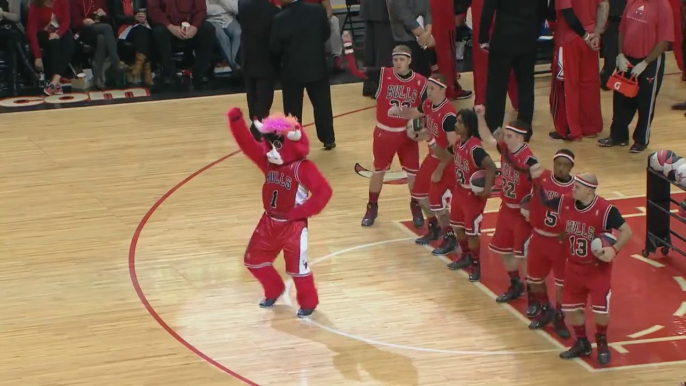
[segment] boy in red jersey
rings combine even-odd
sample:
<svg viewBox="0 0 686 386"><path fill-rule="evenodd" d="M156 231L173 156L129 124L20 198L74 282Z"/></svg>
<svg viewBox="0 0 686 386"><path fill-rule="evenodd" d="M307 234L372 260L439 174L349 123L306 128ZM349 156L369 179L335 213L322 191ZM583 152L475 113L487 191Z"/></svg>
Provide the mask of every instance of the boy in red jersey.
<svg viewBox="0 0 686 386"><path fill-rule="evenodd" d="M349 68L354 75L364 78L379 78L379 87L375 96L377 101L376 114L377 121L373 136L373 155L374 171L369 184L369 199L366 212L360 224L365 227L373 225L378 213L378 200L383 184L384 173L390 169L393 159L397 154L403 169L407 175L410 192L413 188L416 174L419 168L419 151L414 132L408 126L409 120L400 115L403 109L418 108L426 97L426 78L411 70L411 49L403 45L396 46L393 51L393 68L369 68L364 72L359 71L353 54L351 35L347 31L342 35ZM415 199L411 199L410 206L414 226L420 228L424 226L424 219L420 205Z"/></svg>
<svg viewBox="0 0 686 386"><path fill-rule="evenodd" d="M305 133L295 118L274 114L260 122L253 123L265 140L257 142L248 128L240 110L234 107L228 114L231 132L243 153L258 166L265 177L262 192L264 212L251 238L244 256L244 264L255 278L262 284L265 298L258 305L263 308L271 308L285 290L285 284L272 264L282 250L287 272L293 279L297 292L297 299L300 306L297 317L311 316L318 304L318 295L307 258L308 218L320 213L332 197L332 189L315 164L306 158L309 152L309 142Z"/></svg>
<svg viewBox="0 0 686 386"><path fill-rule="evenodd" d="M498 216L495 233L489 245L490 250L501 255L506 269L510 277L510 285L507 291L495 299L499 303L507 303L524 295L525 287L520 278L519 269L525 272L526 245L531 233L531 227L522 214L520 209L522 200L531 192L531 182L528 169L539 162L527 144L532 134L531 125L519 120L511 121L504 129L498 129L494 134L490 133L486 124L480 125L481 136L486 141L494 144L501 155L501 173L502 178L501 205ZM534 303L529 291L527 315L533 314ZM486 111L483 107L479 105L478 109L481 116Z"/></svg>
<svg viewBox="0 0 686 386"><path fill-rule="evenodd" d="M531 168L531 174L535 184L536 192L543 203L558 213L558 219L564 226L565 255L567 259L565 270L565 280L562 296L562 308L568 321L573 327L576 338L575 344L568 350L561 353L559 358L568 359L591 355L592 347L586 335L584 311L590 295L596 328L596 341L598 349L597 363L601 365L609 365L611 358L607 338L611 292L611 284L612 262L618 253L631 239L632 231L616 207L595 193L599 183L594 175L587 173L576 175L572 194L549 199L541 188L541 176L544 170L539 165ZM615 245L591 251L592 241L604 232L610 232L614 230L619 232Z"/></svg>
<svg viewBox="0 0 686 386"><path fill-rule="evenodd" d="M446 255L454 250L456 246L455 236L451 227L448 209L445 205L444 200L446 193L452 190L455 183L454 165L452 156L448 150L456 141L455 127L457 120L456 110L447 98L447 86L444 75L437 74L428 80L427 87L427 100L417 108L402 110L401 115L407 119L413 119L424 118L424 129L417 134L422 138L426 137L429 144L429 152L420 166L412 192L412 198L419 202L428 219L427 234L415 240L418 245L427 245L438 238L443 231L443 240L441 245L431 252L435 255Z"/></svg>
<svg viewBox="0 0 686 386"><path fill-rule="evenodd" d="M456 131L460 138L459 143L455 144L453 148L456 177L456 185L453 190L453 197L451 201L450 223L454 228L462 253L460 260L451 263L447 266L453 270L464 269L470 267L469 280L473 282L479 281L481 273L480 262L480 234L484 208L494 183L496 171L496 165L483 148L479 128L479 119L474 111L470 109L463 109L458 112ZM483 192L475 193L471 190L470 181L473 174L479 170L486 170L486 179Z"/></svg>
<svg viewBox="0 0 686 386"><path fill-rule="evenodd" d="M542 328L552 321L555 330L558 335L565 339L570 337L570 332L565 324L561 306L561 297L564 280L565 257L564 242L557 237L564 229L563 224L559 220L556 212L541 202L540 198L537 194L532 195L528 220L533 230L530 240L527 253L527 282L530 286L535 308L536 317L529 325L529 329L538 329ZM572 192L574 180L570 173L574 165L575 160L573 152L567 149L562 149L555 153L553 160L554 164L553 171L545 170L540 178L540 188L549 200ZM552 308L549 299L545 280L552 269L557 287L556 307Z"/></svg>

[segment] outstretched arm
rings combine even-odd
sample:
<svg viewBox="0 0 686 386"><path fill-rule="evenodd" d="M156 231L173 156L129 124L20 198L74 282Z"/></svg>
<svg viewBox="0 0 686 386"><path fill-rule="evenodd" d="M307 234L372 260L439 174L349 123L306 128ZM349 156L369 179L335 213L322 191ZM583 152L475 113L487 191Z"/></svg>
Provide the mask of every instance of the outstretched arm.
<svg viewBox="0 0 686 386"><path fill-rule="evenodd" d="M267 170L267 159L260 144L256 141L250 132L240 109L236 108L232 108L227 115L231 132L235 139L239 147L246 155L250 159L259 167L262 172L266 174Z"/></svg>
<svg viewBox="0 0 686 386"><path fill-rule="evenodd" d="M349 31L344 31L342 35L342 39L344 48L344 51L348 66L348 68L353 76L364 79L380 79L381 68L369 68L361 70L358 68L356 58L355 60L353 45L352 36Z"/></svg>
<svg viewBox="0 0 686 386"><path fill-rule="evenodd" d="M313 162L308 160L303 160L298 167L296 171L296 177L300 183L306 187L310 191L310 195L303 204L295 207L288 213L287 219L290 221L303 220L318 214L326 207L332 196L332 188Z"/></svg>

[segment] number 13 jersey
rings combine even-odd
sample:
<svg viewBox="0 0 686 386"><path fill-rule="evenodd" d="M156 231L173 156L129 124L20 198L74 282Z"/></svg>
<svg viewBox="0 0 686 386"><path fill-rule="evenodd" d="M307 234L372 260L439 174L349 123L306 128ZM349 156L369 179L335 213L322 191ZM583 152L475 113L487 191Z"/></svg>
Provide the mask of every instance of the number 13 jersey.
<svg viewBox="0 0 686 386"><path fill-rule="evenodd" d="M406 77L402 77L395 73L392 67L382 67L380 73L379 86L376 96L377 102L376 113L377 125L384 130L383 126L396 129L405 127L408 121L398 116L394 110L401 109L418 108L422 102L422 96L425 92L427 79L413 71Z"/></svg>

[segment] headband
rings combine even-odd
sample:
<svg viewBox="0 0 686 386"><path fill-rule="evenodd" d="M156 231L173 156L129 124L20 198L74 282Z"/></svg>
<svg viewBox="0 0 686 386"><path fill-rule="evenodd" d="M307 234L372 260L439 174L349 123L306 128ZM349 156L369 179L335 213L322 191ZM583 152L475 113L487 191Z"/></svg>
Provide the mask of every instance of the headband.
<svg viewBox="0 0 686 386"><path fill-rule="evenodd" d="M392 55L392 57L399 56L404 56L410 58L411 58L411 54L410 53L402 52L393 52Z"/></svg>
<svg viewBox="0 0 686 386"><path fill-rule="evenodd" d="M598 184L587 181L577 175L574 178L575 181L578 182L583 185L590 188L595 189L598 187Z"/></svg>
<svg viewBox="0 0 686 386"><path fill-rule="evenodd" d="M445 84L438 80L432 77L429 77L428 80L433 83L437 85L442 88L447 88L447 86Z"/></svg>
<svg viewBox="0 0 686 386"><path fill-rule="evenodd" d="M575 161L573 157L568 154L561 152L557 152L554 157L553 160L557 159L558 158L564 158L569 160L572 164L573 166L575 163Z"/></svg>
<svg viewBox="0 0 686 386"><path fill-rule="evenodd" d="M506 128L507 129L514 132L518 134L525 135L527 134L527 130L519 128L516 127L511 125L507 125Z"/></svg>

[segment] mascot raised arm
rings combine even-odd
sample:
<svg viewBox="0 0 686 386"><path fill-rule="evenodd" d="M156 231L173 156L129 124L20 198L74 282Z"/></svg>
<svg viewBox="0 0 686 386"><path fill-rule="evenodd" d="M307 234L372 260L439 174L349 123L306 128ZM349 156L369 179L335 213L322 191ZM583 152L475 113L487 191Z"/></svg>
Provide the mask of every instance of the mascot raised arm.
<svg viewBox="0 0 686 386"><path fill-rule="evenodd" d="M308 241L308 218L318 214L325 208L332 195L331 186L312 161L308 160L309 142L305 132L297 119L281 114L274 114L262 120L252 122L264 138L260 143L254 139L239 109L233 108L228 113L230 130L240 148L259 168L265 176L262 190L263 214L250 239L244 258L244 264L255 278L261 283L264 290L264 298L258 305L263 308L271 308L284 292L285 286L283 280L272 264L282 250L287 273L292 277L297 291L297 299L300 307L296 316L301 317L310 316L318 304L318 295L307 257Z"/></svg>

